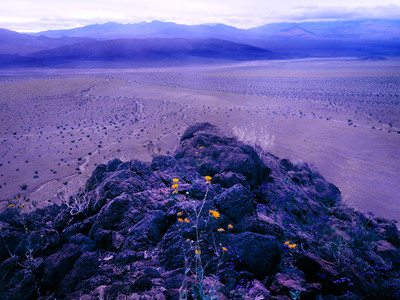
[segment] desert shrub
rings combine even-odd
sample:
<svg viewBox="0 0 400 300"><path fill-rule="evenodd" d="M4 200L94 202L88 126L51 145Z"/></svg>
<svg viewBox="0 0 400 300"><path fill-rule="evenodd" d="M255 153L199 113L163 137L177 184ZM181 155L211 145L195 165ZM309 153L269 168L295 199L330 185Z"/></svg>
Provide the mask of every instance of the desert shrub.
<svg viewBox="0 0 400 300"><path fill-rule="evenodd" d="M253 146L257 151L260 154L264 152L269 152L274 144L275 139L274 135L269 133L266 127L259 127L254 124L250 124L249 126L243 127L236 127L236 126L232 128L234 133L238 140L246 144Z"/></svg>

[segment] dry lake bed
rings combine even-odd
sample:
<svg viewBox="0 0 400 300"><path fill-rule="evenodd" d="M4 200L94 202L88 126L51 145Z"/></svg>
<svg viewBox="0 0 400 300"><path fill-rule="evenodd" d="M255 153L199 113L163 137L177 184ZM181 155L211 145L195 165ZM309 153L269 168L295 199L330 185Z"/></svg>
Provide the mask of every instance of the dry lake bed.
<svg viewBox="0 0 400 300"><path fill-rule="evenodd" d="M364 212L370 211L379 216L400 220L400 60L369 61L350 59L312 59L258 62L213 66L141 69L93 70L20 69L16 70L0 70L0 205L2 210L17 192L37 202L39 207L57 201L56 192L64 188L74 190L85 181L97 165L116 157L125 160L136 158L146 160L157 154L171 154L177 145L180 136L188 125L200 121L208 121L222 128L229 134L239 133L245 141L256 142L280 158L290 158L293 162L304 161L315 166L327 180L338 186L346 203Z"/></svg>

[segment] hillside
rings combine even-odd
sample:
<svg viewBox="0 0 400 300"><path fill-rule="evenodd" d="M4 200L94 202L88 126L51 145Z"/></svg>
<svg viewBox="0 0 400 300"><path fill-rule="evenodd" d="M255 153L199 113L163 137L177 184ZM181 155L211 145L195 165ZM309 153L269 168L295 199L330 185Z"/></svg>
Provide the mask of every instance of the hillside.
<svg viewBox="0 0 400 300"><path fill-rule="evenodd" d="M169 22L154 21L131 24L121 24L112 22L62 30L53 30L27 34L19 33L0 28L0 67L38 67L107 68L120 67L125 68L160 65L215 63L246 61L316 57L353 57L377 59L383 59L400 56L400 24L398 20L379 20L316 22L290 23L275 23L247 29L241 29L223 24L186 25Z"/></svg>
<svg viewBox="0 0 400 300"><path fill-rule="evenodd" d="M242 143L233 137L227 137L216 127L208 123L198 123L186 129L173 156L155 156L150 164L136 160L123 162L118 159L99 165L77 195L60 193L66 202L60 207L55 205L24 215L24 199L16 199L0 215L0 256L1 292L4 299L86 299L128 297L132 299L179 299L179 295L200 298L202 294L221 299L239 299L244 296L253 299L297 299L339 299L387 299L400 297L400 236L394 222L357 212L341 203L340 192L336 186L327 182L319 172L305 163L296 164Z"/></svg>

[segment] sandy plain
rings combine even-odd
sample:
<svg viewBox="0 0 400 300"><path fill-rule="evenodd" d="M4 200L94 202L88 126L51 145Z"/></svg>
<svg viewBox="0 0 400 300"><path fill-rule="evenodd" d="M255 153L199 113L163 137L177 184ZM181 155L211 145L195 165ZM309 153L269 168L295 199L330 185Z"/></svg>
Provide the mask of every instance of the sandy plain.
<svg viewBox="0 0 400 300"><path fill-rule="evenodd" d="M290 158L293 162L304 161L315 166L327 180L339 186L344 202L364 212L370 211L379 216L400 221L400 60L366 61L350 59L310 59L229 64L216 66L105 70L70 70L40 69L0 70L0 205L3 210L17 192L38 203L38 207L57 201L56 192L64 188L74 190L86 180L97 165L115 157L126 160L135 158L150 161L153 154L172 154L185 127L195 122L207 121L219 126L228 134L244 132L246 138L256 140L267 150L281 158Z"/></svg>

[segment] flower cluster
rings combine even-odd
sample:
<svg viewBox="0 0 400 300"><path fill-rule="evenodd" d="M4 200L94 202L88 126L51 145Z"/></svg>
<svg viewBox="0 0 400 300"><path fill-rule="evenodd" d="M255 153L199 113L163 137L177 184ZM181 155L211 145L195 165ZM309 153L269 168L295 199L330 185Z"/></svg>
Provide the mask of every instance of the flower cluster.
<svg viewBox="0 0 400 300"><path fill-rule="evenodd" d="M171 186L173 190L173 192L171 193L176 194L178 191L179 183L178 185L179 179L175 178L174 177L173 182L174 184Z"/></svg>
<svg viewBox="0 0 400 300"><path fill-rule="evenodd" d="M291 244L290 241L286 241L284 244L286 248L287 247L291 249L292 249L296 248L297 244Z"/></svg>
<svg viewBox="0 0 400 300"><path fill-rule="evenodd" d="M219 212L213 210L209 210L210 217L211 216L212 216L216 219L218 219L220 216Z"/></svg>
<svg viewBox="0 0 400 300"><path fill-rule="evenodd" d="M210 184L211 182L212 177L210 176L205 176L206 182L206 184Z"/></svg>
<svg viewBox="0 0 400 300"><path fill-rule="evenodd" d="M182 212L178 212L177 214L179 218L178 219L179 222L182 223L184 222L189 223L190 221L186 218L182 218Z"/></svg>

